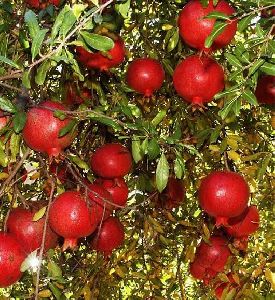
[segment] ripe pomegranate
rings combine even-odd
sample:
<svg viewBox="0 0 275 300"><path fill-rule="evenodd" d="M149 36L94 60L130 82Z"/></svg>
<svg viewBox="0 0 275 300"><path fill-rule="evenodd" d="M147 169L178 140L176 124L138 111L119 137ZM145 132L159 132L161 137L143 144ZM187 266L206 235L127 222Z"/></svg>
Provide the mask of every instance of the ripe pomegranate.
<svg viewBox="0 0 275 300"><path fill-rule="evenodd" d="M211 280L217 275L217 272L211 269L212 268L207 268L201 265L199 261L195 259L190 265L189 268L190 274L195 278L199 280L202 280L205 285L208 285Z"/></svg>
<svg viewBox="0 0 275 300"><path fill-rule="evenodd" d="M36 211L33 211L21 208L16 208L11 210L7 222L7 226L8 232L12 234L22 245L27 254L39 248L40 248L42 242L44 226L45 221L45 217L43 217L37 221L32 221ZM45 252L51 248L55 248L57 246L57 242L58 236L47 226L44 248Z"/></svg>
<svg viewBox="0 0 275 300"><path fill-rule="evenodd" d="M50 173L55 174L55 175L62 184L64 184L66 181L69 175L70 175L66 167L66 165L60 164L55 163L57 162L53 162L49 167L49 169Z"/></svg>
<svg viewBox="0 0 275 300"><path fill-rule="evenodd" d="M105 53L99 52L93 53L89 52L85 49L83 47L79 46L76 47L76 51L78 56L78 60L86 66L86 67L94 69L98 69L101 71L107 71L111 68L116 67L124 61L125 55L126 54L125 49L124 42L121 38L117 38L117 39L114 43L114 47L110 50Z"/></svg>
<svg viewBox="0 0 275 300"><path fill-rule="evenodd" d="M273 105L275 104L275 76L269 75L264 75L259 78L255 92L255 95L259 103Z"/></svg>
<svg viewBox="0 0 275 300"><path fill-rule="evenodd" d="M96 225L98 224L103 220L109 217L113 208L114 207L110 204L114 201L113 200L111 195L103 186L96 183L87 183L86 188L87 186L87 193L89 200L90 211L92 219L91 222Z"/></svg>
<svg viewBox="0 0 275 300"><path fill-rule="evenodd" d="M4 113L1 109L0 112L0 130L4 128L8 123L9 121L9 117L4 115Z"/></svg>
<svg viewBox="0 0 275 300"><path fill-rule="evenodd" d="M141 58L135 60L131 62L128 68L126 76L126 80L129 86L137 92L142 94L149 98L152 94L162 86L164 80L165 74L164 70L161 64L157 60L149 58Z"/></svg>
<svg viewBox="0 0 275 300"><path fill-rule="evenodd" d="M96 180L96 183L103 186L111 195L112 197L112 202L114 203L114 209L117 210L125 206L128 198L128 187L124 179L123 178L105 179L101 179L101 178ZM118 205L120 206L115 206L116 205Z"/></svg>
<svg viewBox="0 0 275 300"><path fill-rule="evenodd" d="M212 101L215 95L220 92L224 89L224 72L222 67L213 59L209 57L196 55L191 55L182 61L176 68L173 75L173 80L174 86L177 92L184 100L193 104L201 106L205 103Z"/></svg>
<svg viewBox="0 0 275 300"><path fill-rule="evenodd" d="M237 21L233 20L227 21L228 25L225 27L224 31L217 36L214 40L213 45L209 48L205 48L204 44L207 37L209 36L213 29L215 21L215 19L206 19L205 16L212 12L221 12L226 15L231 16L235 11L226 1L222 0L218 1L217 5L214 8L213 1L214 0L210 0L208 6L204 8L200 0L190 0L184 7L181 12L179 16L178 22L180 35L186 44L194 48L201 50L207 51L207 52L222 48L226 46L230 43L234 36L236 32L237 28Z"/></svg>
<svg viewBox="0 0 275 300"><path fill-rule="evenodd" d="M111 144L106 144L98 148L92 155L90 160L92 171L99 176L105 178L111 178L122 177L127 174L130 170L132 166L132 158L131 154L127 148L122 145L118 143L109 143Z"/></svg>
<svg viewBox="0 0 275 300"><path fill-rule="evenodd" d="M0 231L0 271L1 269L0 276L0 288L8 287L16 282L21 278L22 274L20 270L21 264L25 260L26 256L22 247L20 243L14 237L9 234Z"/></svg>
<svg viewBox="0 0 275 300"><path fill-rule="evenodd" d="M249 235L255 232L259 227L259 214L258 210L256 206L251 206L246 208L244 212L240 215L236 217L228 219L228 227L225 227L226 232L230 235L234 237L244 237Z"/></svg>
<svg viewBox="0 0 275 300"><path fill-rule="evenodd" d="M176 179L173 177L169 177L168 181L167 186L164 191L160 194L159 199L161 207L166 208L164 209L170 210L177 207L181 205L185 198L185 188L184 188L182 180Z"/></svg>
<svg viewBox="0 0 275 300"><path fill-rule="evenodd" d="M201 183L199 190L199 201L202 208L205 212L212 216L216 218L216 225L227 225L228 218L239 216L246 209L249 198L249 187L246 181L240 174L228 171L214 171L204 178Z"/></svg>
<svg viewBox="0 0 275 300"><path fill-rule="evenodd" d="M23 138L27 145L34 150L41 152L46 153L50 156L58 156L61 151L72 143L74 136L72 132L69 133L62 137L58 136L61 129L70 123L70 119L61 120L54 116L53 110L65 110L66 108L62 104L54 102L49 100L49 101L44 102L38 106L30 109L27 114L27 118L26 123L23 129Z"/></svg>
<svg viewBox="0 0 275 300"><path fill-rule="evenodd" d="M219 281L216 285L215 291L215 295L217 299L222 299L222 296L225 289L227 289L227 293L234 288L237 288L239 285L234 279L232 275L232 273L228 273L230 274L227 274L228 282Z"/></svg>
<svg viewBox="0 0 275 300"><path fill-rule="evenodd" d="M65 84L65 95L63 103L68 106L79 105L91 99L91 92L88 88L82 87L84 86L79 87L74 84L70 82L69 82Z"/></svg>
<svg viewBox="0 0 275 300"><path fill-rule="evenodd" d="M60 0L47 0L49 1L45 0L27 0L25 1L27 5L33 8L42 9L46 8L47 6L51 4L55 6L59 6L60 2Z"/></svg>
<svg viewBox="0 0 275 300"><path fill-rule="evenodd" d="M91 242L91 248L104 253L105 257L111 254L113 250L120 246L123 242L125 237L124 228L118 218L114 217L110 217L102 223L102 225L95 234Z"/></svg>
<svg viewBox="0 0 275 300"><path fill-rule="evenodd" d="M63 250L76 247L78 238L87 236L91 234L96 228L97 224L93 223L92 216L90 209L87 204L84 197L81 192L75 191L66 191L55 198L55 199L50 208L49 215L49 223L52 229L58 234L64 238Z"/></svg>

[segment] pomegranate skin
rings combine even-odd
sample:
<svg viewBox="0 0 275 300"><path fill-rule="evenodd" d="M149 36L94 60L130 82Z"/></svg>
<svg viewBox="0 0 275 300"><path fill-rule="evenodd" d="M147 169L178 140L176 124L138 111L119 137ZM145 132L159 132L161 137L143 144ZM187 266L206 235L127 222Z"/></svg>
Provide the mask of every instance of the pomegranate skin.
<svg viewBox="0 0 275 300"><path fill-rule="evenodd" d="M245 237L257 231L259 227L260 217L259 219L259 214L258 210L256 206L250 206L239 216L232 218L228 219L228 227L225 227L226 232L230 235L234 237Z"/></svg>
<svg viewBox="0 0 275 300"><path fill-rule="evenodd" d="M69 82L70 83L65 84L65 95L63 103L68 106L70 107L74 105L79 105L85 102L85 101L89 101L91 98L92 97L91 92L88 88L84 87L83 86L79 88L75 85L73 83Z"/></svg>
<svg viewBox="0 0 275 300"><path fill-rule="evenodd" d="M103 222L101 228L99 226L99 228L91 242L91 248L104 253L106 255L110 255L112 251L120 246L123 242L125 237L124 228L118 218L114 217L109 217L108 219Z"/></svg>
<svg viewBox="0 0 275 300"><path fill-rule="evenodd" d="M92 215L88 206L84 198L80 192L76 191L67 191L57 196L52 204L49 211L49 223L53 231L54 231L65 239L63 246L63 250L66 250L68 248L75 248L77 244L77 239L81 237L85 237L91 234L95 230L97 225L92 222Z"/></svg>
<svg viewBox="0 0 275 300"><path fill-rule="evenodd" d="M4 128L8 123L9 121L9 117L4 115L4 113L1 109L0 112L0 130Z"/></svg>
<svg viewBox="0 0 275 300"><path fill-rule="evenodd" d="M47 1L33 0L27 0L25 1L27 5L33 8L39 9L37 8L43 9L47 7L48 5L52 4L56 6L59 6L60 2L60 0L51 0Z"/></svg>
<svg viewBox="0 0 275 300"><path fill-rule="evenodd" d="M39 152L46 153L50 156L58 156L62 150L69 146L72 142L74 138L73 132L71 132L62 137L58 136L61 129L68 125L71 120L67 118L61 121L61 120L55 117L53 111L48 109L61 110L66 110L65 106L59 103L54 102L49 100L49 101L44 102L38 106L30 109L27 114L27 120L22 132L25 143L32 149Z"/></svg>
<svg viewBox="0 0 275 300"><path fill-rule="evenodd" d="M41 247L42 240L44 227L45 217L44 217L37 221L33 221L34 214L36 213L29 210L21 208L16 208L11 210L7 222L7 226L8 232L12 234L22 245L26 253L30 253L35 250ZM57 245L58 236L47 226L47 230L45 239L44 250L45 252L50 249L56 247Z"/></svg>
<svg viewBox="0 0 275 300"><path fill-rule="evenodd" d="M178 64L174 72L173 77L173 81L174 87L179 95L187 102L197 105L201 106L205 103L212 101L215 95L220 92L224 89L224 72L222 67L213 59L209 57L196 55L191 55Z"/></svg>
<svg viewBox="0 0 275 300"><path fill-rule="evenodd" d="M275 103L275 76L269 75L264 75L259 78L255 92L255 95L259 103L264 104L274 105Z"/></svg>
<svg viewBox="0 0 275 300"><path fill-rule="evenodd" d="M99 176L105 178L111 178L122 177L129 173L132 166L132 158L131 154L127 148L122 145L118 143L113 143L109 144L106 144L96 149L96 151L92 155L90 160L92 171Z"/></svg>
<svg viewBox="0 0 275 300"><path fill-rule="evenodd" d="M62 184L64 184L67 180L69 176L70 178L70 173L68 171L66 167L67 166L62 164L58 164L54 162L49 166L49 169L50 173L54 174L58 179L61 183Z"/></svg>
<svg viewBox="0 0 275 300"><path fill-rule="evenodd" d="M210 244L205 243L207 242L202 241L200 245L198 247L196 253L196 259L200 265L206 268L206 269L210 269L216 272L221 272L223 271L228 259L231 254L229 247L227 245L227 240L224 238L220 236L213 236L209 239Z"/></svg>
<svg viewBox="0 0 275 300"><path fill-rule="evenodd" d="M14 237L9 234L0 231L0 271L1 269L0 276L0 288L4 288L9 286L15 283L21 278L22 274L20 270L21 264L25 260L26 256L23 249L21 245Z"/></svg>
<svg viewBox="0 0 275 300"><path fill-rule="evenodd" d="M216 286L215 291L215 295L217 299L221 299L224 290L227 289L227 293L228 292L234 288L238 287L238 285L234 279L231 272L227 276L229 281L227 282L222 282L222 281L217 283Z"/></svg>
<svg viewBox="0 0 275 300"><path fill-rule="evenodd" d="M125 207L128 197L128 187L124 179L122 178L115 178L113 179L97 179L96 182L97 184L101 185L110 193L112 197L112 201L115 205L114 204L114 210L117 210L121 208L121 207ZM120 206L116 206L116 205L118 205Z"/></svg>
<svg viewBox="0 0 275 300"><path fill-rule="evenodd" d="M194 48L208 52L211 51L226 47L230 43L234 36L236 32L237 28L237 20L227 21L228 25L225 27L224 31L215 38L213 43L210 48L205 48L204 44L206 39L211 33L215 23L215 19L205 19L204 17L211 12L221 12L226 15L231 16L235 11L227 2L223 0L219 1L215 8L213 5L213 1L210 0L207 7L203 7L199 0L192 0L187 3L182 10L179 16L178 22L180 35L186 44Z"/></svg>
<svg viewBox="0 0 275 300"><path fill-rule="evenodd" d="M227 225L228 218L239 216L246 209L249 198L249 187L247 183L243 177L239 174L234 172L226 171L214 171L204 178L201 183L199 190L199 199L200 205L205 212L212 216L216 218L216 225Z"/></svg>
<svg viewBox="0 0 275 300"><path fill-rule="evenodd" d="M124 60L126 53L124 42L121 38L117 38L117 39L114 43L114 47L103 55L101 52L92 53L87 51L83 47L79 46L76 47L76 51L78 58L79 61L87 67L90 68L94 69L98 69L101 71L107 71L111 68L116 67L121 64Z"/></svg>
<svg viewBox="0 0 275 300"><path fill-rule="evenodd" d="M126 76L126 80L129 86L137 92L149 97L157 90L161 88L164 80L165 74L164 70L161 64L156 59L146 58L139 58L130 63L127 72Z"/></svg>

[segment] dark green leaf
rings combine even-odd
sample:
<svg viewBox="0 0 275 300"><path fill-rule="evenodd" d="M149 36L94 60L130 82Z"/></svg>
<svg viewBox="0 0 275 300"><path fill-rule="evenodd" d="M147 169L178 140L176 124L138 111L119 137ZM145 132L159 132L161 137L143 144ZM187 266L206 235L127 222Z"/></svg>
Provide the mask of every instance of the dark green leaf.
<svg viewBox="0 0 275 300"><path fill-rule="evenodd" d="M219 111L218 115L223 119L225 119L230 112L231 111L233 110L233 107L236 101L238 100L239 96L237 96L232 99L226 102L223 108Z"/></svg>
<svg viewBox="0 0 275 300"><path fill-rule="evenodd" d="M0 63L1 61L17 69L21 69L21 68L18 64L11 60L1 55L0 56Z"/></svg>
<svg viewBox="0 0 275 300"><path fill-rule="evenodd" d="M217 11L212 11L214 12L210 12L207 16L203 17L206 19L210 19L214 18L215 19L226 20L230 20L230 16L227 15L221 12Z"/></svg>
<svg viewBox="0 0 275 300"><path fill-rule="evenodd" d="M264 64L265 60L264 59L260 59L256 61L252 66L252 67L249 68L249 71L248 76L254 75L253 74Z"/></svg>
<svg viewBox="0 0 275 300"><path fill-rule="evenodd" d="M97 34L93 33L90 33L86 31L81 31L80 33L84 40L87 44L88 45L94 49L101 51L107 51L113 48L114 46L114 42L111 38Z"/></svg>
<svg viewBox="0 0 275 300"><path fill-rule="evenodd" d="M48 31L48 29L41 29L34 38L33 41L31 49L32 57L32 61L37 56L40 51L42 44L46 34Z"/></svg>
<svg viewBox="0 0 275 300"><path fill-rule="evenodd" d="M174 50L178 43L179 39L179 31L177 27L173 34L169 40L168 44L167 51L170 52L173 50Z"/></svg>
<svg viewBox="0 0 275 300"><path fill-rule="evenodd" d="M157 165L156 174L156 183L158 191L161 192L164 190L167 184L169 175L169 166L168 162L164 153L162 153Z"/></svg>
<svg viewBox="0 0 275 300"><path fill-rule="evenodd" d="M214 25L213 29L210 35L206 38L204 46L207 48L210 48L212 45L216 37L222 33L227 25L228 25L227 23L220 21L216 21Z"/></svg>
<svg viewBox="0 0 275 300"><path fill-rule="evenodd" d="M16 111L13 121L13 127L15 132L17 133L21 132L25 125L26 119L26 113L23 111L18 111L17 113Z"/></svg>
<svg viewBox="0 0 275 300"><path fill-rule="evenodd" d="M254 15L250 15L242 19L238 22L238 32L243 32L248 26L251 23L252 19L256 16Z"/></svg>
<svg viewBox="0 0 275 300"><path fill-rule="evenodd" d="M65 15L70 9L68 5L65 5L56 18L54 24L52 28L51 34L51 38L54 40L58 34L62 25L62 24L64 20Z"/></svg>
<svg viewBox="0 0 275 300"><path fill-rule="evenodd" d="M242 68L242 64L241 63L237 58L237 57L232 54L228 53L225 53L225 56L230 64L238 68Z"/></svg>
<svg viewBox="0 0 275 300"><path fill-rule="evenodd" d="M7 112L14 113L16 112L16 108L14 104L9 100L6 98L0 97L0 109Z"/></svg>
<svg viewBox="0 0 275 300"><path fill-rule="evenodd" d="M99 117L95 115L92 112L89 116L92 120L108 126L113 128L113 129L117 131L121 131L122 128L121 127L116 121L111 119L107 117L101 116Z"/></svg>
<svg viewBox="0 0 275 300"><path fill-rule="evenodd" d="M22 83L25 88L29 89L31 88L30 77L30 71L28 70L29 71L25 71L23 74L22 79Z"/></svg>
<svg viewBox="0 0 275 300"><path fill-rule="evenodd" d="M32 10L28 10L25 14L24 18L25 22L28 26L29 32L32 39L34 39L39 31L40 31L40 29L36 15Z"/></svg>
<svg viewBox="0 0 275 300"><path fill-rule="evenodd" d="M77 123L76 120L71 120L68 124L59 131L59 137L63 137L64 136L70 132L75 128Z"/></svg>
<svg viewBox="0 0 275 300"><path fill-rule="evenodd" d="M261 167L258 169L257 174L257 180L260 181L262 180L263 176L264 175L266 171L270 161L272 157L272 154L268 154L262 161Z"/></svg>
<svg viewBox="0 0 275 300"><path fill-rule="evenodd" d="M90 168L88 164L79 157L75 155L69 155L69 160L71 161L75 164L80 168L85 170L89 170Z"/></svg>
<svg viewBox="0 0 275 300"><path fill-rule="evenodd" d="M153 138L154 139L149 140L148 145L147 152L148 150L148 156L150 160L154 160L160 153L160 149L159 144L158 145L157 139Z"/></svg>
<svg viewBox="0 0 275 300"><path fill-rule="evenodd" d="M54 116L55 117L61 120L61 121L65 120L67 116L66 115L63 111L59 110L55 110L53 114Z"/></svg>
<svg viewBox="0 0 275 300"><path fill-rule="evenodd" d="M72 28L76 21L77 20L75 15L74 15L73 11L70 10L65 13L64 18L62 24L60 28L60 34L65 38L67 34Z"/></svg>
<svg viewBox="0 0 275 300"><path fill-rule="evenodd" d="M221 131L221 129L224 127L221 125L217 125L219 126L216 126L214 130L211 132L210 139L209 143L212 144L212 143L216 143L217 140L220 135Z"/></svg>
<svg viewBox="0 0 275 300"><path fill-rule="evenodd" d="M47 72L51 69L52 65L51 61L50 60L46 60L38 67L37 72L35 77L35 81L37 85L43 85L45 81L47 74Z"/></svg>
<svg viewBox="0 0 275 300"><path fill-rule="evenodd" d="M156 127L165 117L167 113L167 111L166 110L162 110L158 112L158 113L151 122L152 125Z"/></svg>
<svg viewBox="0 0 275 300"><path fill-rule="evenodd" d="M275 76L275 64L270 63L266 62L260 67L260 70L269 75Z"/></svg>
<svg viewBox="0 0 275 300"><path fill-rule="evenodd" d="M242 93L244 99L249 103L255 106L259 105L258 104L257 100L254 94L253 92L252 94L252 91L248 89L246 89L243 93L243 95Z"/></svg>

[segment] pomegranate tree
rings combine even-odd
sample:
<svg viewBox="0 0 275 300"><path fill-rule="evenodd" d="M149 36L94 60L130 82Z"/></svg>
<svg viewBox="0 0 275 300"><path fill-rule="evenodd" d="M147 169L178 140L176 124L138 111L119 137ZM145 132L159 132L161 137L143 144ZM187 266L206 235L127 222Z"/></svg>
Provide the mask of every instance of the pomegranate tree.
<svg viewBox="0 0 275 300"><path fill-rule="evenodd" d="M77 245L77 240L82 237L85 237L91 234L96 228L97 224L93 221L91 212L86 200L81 192L75 191L67 191L56 197L50 208L49 215L49 223L52 229L58 234L64 238L63 250L66 250L68 248L75 248Z"/></svg>
<svg viewBox="0 0 275 300"><path fill-rule="evenodd" d="M260 217L259 219L259 214L258 210L256 206L251 206L246 208L244 212L240 215L236 217L228 219L228 226L224 228L228 234L234 237L246 237L251 234L255 232L256 232L259 227Z"/></svg>
<svg viewBox="0 0 275 300"><path fill-rule="evenodd" d="M259 78L255 92L256 97L259 103L266 104L274 105L275 103L275 76L269 75L264 75Z"/></svg>
<svg viewBox="0 0 275 300"><path fill-rule="evenodd" d="M222 67L213 59L207 56L191 55L178 64L174 72L173 76L173 80L174 86L178 94L186 101L195 105L201 106L205 103L212 101L215 95L220 92L224 89L224 72Z"/></svg>
<svg viewBox="0 0 275 300"><path fill-rule="evenodd" d="M228 219L229 218L235 217L243 213L247 206L249 198L249 187L247 183L243 177L239 174L234 172L226 171L214 171L204 178L201 183L199 190L199 199L200 205L205 212L212 216L216 218L216 225L227 225Z"/></svg>
<svg viewBox="0 0 275 300"><path fill-rule="evenodd" d="M22 274L20 270L21 264L26 259L26 255L21 245L20 241L16 240L12 235L2 232L0 232L0 288L6 287L16 282L21 278Z"/></svg>
<svg viewBox="0 0 275 300"><path fill-rule="evenodd" d="M27 114L27 118L26 123L23 129L23 138L26 144L32 149L36 151L46 153L50 156L58 156L62 150L71 144L74 138L74 134L71 132L59 138L59 133L61 129L68 125L71 120L70 118L65 118L63 121L54 116L54 110L66 110L65 106L59 103L54 102L50 100L46 101L39 105L30 109Z"/></svg>
<svg viewBox="0 0 275 300"><path fill-rule="evenodd" d="M105 178L111 178L122 177L126 175L130 170L132 166L132 158L131 154L127 148L122 145L118 143L109 143L111 144L106 144L98 148L92 155L90 161L92 170L99 176Z"/></svg>
<svg viewBox="0 0 275 300"><path fill-rule="evenodd" d="M137 92L142 94L149 98L153 93L161 87L164 80L165 74L164 70L161 64L156 59L146 58L139 58L130 63L127 72L126 76L126 80L129 86Z"/></svg>
<svg viewBox="0 0 275 300"><path fill-rule="evenodd" d="M116 67L121 64L124 60L126 52L125 50L124 41L120 38L118 37L114 42L114 47L110 50L105 53L99 52L93 53L88 51L82 47L77 45L76 49L78 60L84 65L89 68L95 69L99 69L101 71L107 71L111 68Z"/></svg>
<svg viewBox="0 0 275 300"><path fill-rule="evenodd" d="M109 217L108 219L103 222L101 226L99 226L98 231L95 233L93 238L91 242L91 247L96 250L102 252L107 256L111 254L113 250L122 245L125 235L123 226L117 217Z"/></svg>
<svg viewBox="0 0 275 300"><path fill-rule="evenodd" d="M109 179L105 179L101 178L96 180L96 183L103 186L111 195L112 197L112 203L114 203L114 209L117 210L125 206L126 203L128 198L128 187L124 179L120 177L119 178Z"/></svg>
<svg viewBox="0 0 275 300"><path fill-rule="evenodd" d="M200 0L190 0L184 7L181 12L179 16L178 22L180 35L186 44L194 48L207 51L214 50L222 48L226 46L230 43L234 36L236 32L237 28L237 20L230 20L226 21L228 24L222 32L215 38L213 43L210 48L205 48L205 42L206 38L210 35L212 31L214 26L215 20L214 18L205 18L209 13L214 12L220 12L228 16L232 16L236 11L229 5L227 1L222 0L218 1L216 6L213 5L213 0L210 0L206 7L203 6Z"/></svg>
<svg viewBox="0 0 275 300"><path fill-rule="evenodd" d="M11 210L7 222L7 226L8 232L12 234L22 245L22 246L27 254L41 247L42 242L45 219L45 217L43 217L37 221L33 221L33 218L36 212L35 210L33 211L27 209L21 208L16 208ZM45 239L44 250L46 251L57 246L57 241L58 237L51 229L48 224Z"/></svg>

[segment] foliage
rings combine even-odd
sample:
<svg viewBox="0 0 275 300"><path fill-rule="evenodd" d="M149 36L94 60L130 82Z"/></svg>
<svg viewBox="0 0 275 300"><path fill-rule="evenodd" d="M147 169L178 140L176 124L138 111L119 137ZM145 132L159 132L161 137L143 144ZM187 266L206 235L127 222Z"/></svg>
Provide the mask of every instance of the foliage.
<svg viewBox="0 0 275 300"><path fill-rule="evenodd" d="M131 148L135 164L131 174L127 176L127 183L131 192L127 207L116 213L126 227L126 240L123 247L114 252L109 260L89 249L84 239L77 251L62 253L60 249L50 250L42 263L39 284L39 298L55 299L213 299L213 289L204 286L189 275L188 266L194 255L195 249L201 238L208 241L210 233L215 230L212 220L201 212L197 200L197 191L201 179L212 170L228 168L244 175L251 188L251 203L259 207L261 219L260 230L250 238L247 253L240 252L232 246L232 250L235 255L228 265L226 270L234 270L245 284L238 293L239 299L272 299L274 295L274 263L272 259L272 193L274 189L274 180L272 160L272 121L274 127L274 115L270 107L259 106L254 93L258 76L263 73L275 76L274 55L274 17L261 18L261 11L274 7L274 2L269 0L251 1L230 0L237 10L238 31L233 42L225 49L215 53L215 57L226 71L226 87L206 109L194 110L177 95L172 84L173 71L180 60L194 52L180 40L176 18L186 1L182 0L126 0L116 1L113 11L98 9L98 1L63 1L58 9L52 5L40 11L28 9L23 1L1 1L0 9L0 107L10 119L8 125L1 130L0 152L1 206L0 224L4 227L6 215L11 207L26 202L46 199L45 186L48 181L49 158L34 152L30 153L22 166L21 156L28 150L20 134L25 122L25 111L30 107L46 99L64 100L64 89L67 81L75 82L79 87L83 84L92 91L91 99L78 107L70 114L74 119L61 135L78 126L78 134L73 145L64 153L64 161L78 174L91 180L93 176L88 164L93 149L106 142L119 141ZM145 56L156 58L161 62L166 72L166 79L160 91L149 99L135 93L125 84L125 73L128 64L132 59ZM106 73L87 69L78 63L75 54L75 46L81 45L92 51L107 51L112 48L114 32L123 38L128 49L127 58L122 65ZM165 188L170 173L185 182L187 198L182 205L171 212L157 208L155 201L157 194ZM0 289L0 299L34 299L36 282L36 270L30 267L19 283L7 289ZM79 187L79 183L74 179L64 184L57 181L55 195L67 189ZM219 32L227 19L221 14L212 16L217 18L215 30ZM25 183L20 180L24 167L31 170ZM209 46L215 37L214 31L207 41ZM56 112L57 117L62 118L62 112ZM224 273L218 276L224 281Z"/></svg>

